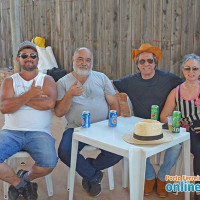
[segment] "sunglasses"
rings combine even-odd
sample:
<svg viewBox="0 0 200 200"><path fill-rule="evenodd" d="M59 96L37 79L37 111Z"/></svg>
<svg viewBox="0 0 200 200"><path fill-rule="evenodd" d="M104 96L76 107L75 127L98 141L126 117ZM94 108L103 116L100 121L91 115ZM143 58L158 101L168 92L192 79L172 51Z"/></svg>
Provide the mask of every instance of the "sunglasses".
<svg viewBox="0 0 200 200"><path fill-rule="evenodd" d="M188 72L192 70L193 71L198 71L200 68L196 67L191 68L193 67L184 67L183 69Z"/></svg>
<svg viewBox="0 0 200 200"><path fill-rule="evenodd" d="M150 64L152 64L154 60L153 59L149 59L145 60L146 59L143 59L139 60L139 62L142 66L146 61Z"/></svg>
<svg viewBox="0 0 200 200"><path fill-rule="evenodd" d="M33 53L29 54L22 54L18 56L21 57L22 59L26 59L29 55L32 59L36 59L38 57L37 53Z"/></svg>

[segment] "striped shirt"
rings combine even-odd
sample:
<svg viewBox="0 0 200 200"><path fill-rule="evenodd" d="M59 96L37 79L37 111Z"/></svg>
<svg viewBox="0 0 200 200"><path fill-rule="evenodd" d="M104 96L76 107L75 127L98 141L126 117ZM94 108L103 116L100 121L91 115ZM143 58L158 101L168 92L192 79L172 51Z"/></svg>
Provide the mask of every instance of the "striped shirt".
<svg viewBox="0 0 200 200"><path fill-rule="evenodd" d="M192 121L200 119L200 106L196 106L195 103L200 97L200 81L199 84L199 92L196 98L192 99L186 99L182 97L181 92L181 85L177 86L175 90L175 96L176 110L181 112L182 116L181 122L182 126L186 128L187 130L189 129L189 125Z"/></svg>

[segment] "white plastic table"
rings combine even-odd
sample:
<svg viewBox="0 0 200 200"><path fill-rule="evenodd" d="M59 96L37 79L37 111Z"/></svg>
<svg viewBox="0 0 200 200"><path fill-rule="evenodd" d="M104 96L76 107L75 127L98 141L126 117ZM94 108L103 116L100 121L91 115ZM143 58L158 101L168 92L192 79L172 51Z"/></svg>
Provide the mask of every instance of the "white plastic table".
<svg viewBox="0 0 200 200"><path fill-rule="evenodd" d="M184 175L190 175L190 136L188 132L187 133L183 127L179 134L171 134L173 137L173 141L167 143L156 145L135 145L127 143L122 139L123 135L129 133L133 133L134 128L134 124L142 119L137 117L131 116L133 117L118 117L118 122L117 127L108 127L108 120L106 120L92 124L90 128L81 128L83 127L76 128L73 134L72 145L71 161L70 174L70 183L69 200L73 200L73 195L75 174L76 162L77 158L78 142L82 142L96 147L116 154L120 155L129 159L129 174L130 196L130 200L143 200L144 190L145 173L146 163L146 158L156 154L165 150L171 147L183 142ZM190 200L190 193L186 191L185 196L185 200Z"/></svg>

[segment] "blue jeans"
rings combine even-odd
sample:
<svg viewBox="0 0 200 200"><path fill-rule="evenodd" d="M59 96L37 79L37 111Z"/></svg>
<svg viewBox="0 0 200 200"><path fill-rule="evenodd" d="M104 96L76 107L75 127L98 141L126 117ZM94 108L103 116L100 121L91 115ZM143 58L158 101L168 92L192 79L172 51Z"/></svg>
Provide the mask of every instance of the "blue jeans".
<svg viewBox="0 0 200 200"><path fill-rule="evenodd" d="M194 132L191 129L190 132L190 139L191 145L190 144L191 149L191 152L193 155L194 156L193 163L194 176L200 175L200 134L198 134ZM200 181L195 181L196 185L198 183L200 183Z"/></svg>
<svg viewBox="0 0 200 200"><path fill-rule="evenodd" d="M35 162L38 167L49 168L53 168L56 166L57 162L57 157L55 147L55 139L50 135L48 133L36 131L22 131L8 130L4 129L0 131L0 163L2 163L8 158L20 151L24 151L28 152Z"/></svg>
<svg viewBox="0 0 200 200"><path fill-rule="evenodd" d="M102 170L110 167L114 165L119 162L122 158L121 156L102 150L101 149L101 153L97 156L97 158L91 161L91 159L85 159L80 153L80 152L86 144L81 142L79 142L78 148L77 161L76 166L76 170L81 177L82 175L82 177L90 182L94 181L98 179L100 175L100 170ZM63 136L59 146L58 153L58 155L62 162L66 164L69 168L70 167L71 155L71 150L72 138L74 130L73 128L68 128L63 134Z"/></svg>
<svg viewBox="0 0 200 200"><path fill-rule="evenodd" d="M160 168L158 172L158 177L161 181L165 181L165 176L170 174L170 172L175 163L179 156L181 149L181 145L179 144L177 145L172 147L166 150L164 158L164 161ZM145 179L147 180L151 180L155 178L156 176L155 170L150 162L150 158L147 158L146 162L146 166Z"/></svg>

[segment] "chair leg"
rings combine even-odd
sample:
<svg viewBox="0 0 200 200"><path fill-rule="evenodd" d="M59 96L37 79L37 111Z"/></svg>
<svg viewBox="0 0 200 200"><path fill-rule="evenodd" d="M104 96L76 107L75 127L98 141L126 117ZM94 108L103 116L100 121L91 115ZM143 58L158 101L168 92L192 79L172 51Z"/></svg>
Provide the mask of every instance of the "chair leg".
<svg viewBox="0 0 200 200"><path fill-rule="evenodd" d="M7 182L3 182L4 188L4 199L8 199L8 190L9 184Z"/></svg>
<svg viewBox="0 0 200 200"><path fill-rule="evenodd" d="M68 170L67 184L67 189L69 192L70 188L70 167Z"/></svg>
<svg viewBox="0 0 200 200"><path fill-rule="evenodd" d="M161 154L162 153L157 153L155 156L155 164L159 165L160 164Z"/></svg>
<svg viewBox="0 0 200 200"><path fill-rule="evenodd" d="M10 184L6 182L3 182L3 185L4 185L4 199L8 199L8 189L9 189L9 186ZM7 165L10 165L11 164L11 159L7 159L5 162ZM16 161L14 161L14 164L16 168ZM13 164L13 163L12 163Z"/></svg>
<svg viewBox="0 0 200 200"><path fill-rule="evenodd" d="M46 184L47 186L48 196L53 196L53 187L51 174L47 174L49 175L45 176Z"/></svg>
<svg viewBox="0 0 200 200"><path fill-rule="evenodd" d="M110 190L113 190L114 188L114 180L113 171L113 167L109 167L108 169L108 173L109 185Z"/></svg>
<svg viewBox="0 0 200 200"><path fill-rule="evenodd" d="M123 162L122 165L122 184L123 188L127 188L128 187L129 179L129 163L127 162L129 162L128 158L124 157L122 161Z"/></svg>
<svg viewBox="0 0 200 200"><path fill-rule="evenodd" d="M17 170L17 158L12 158L12 168L15 172L16 174Z"/></svg>

